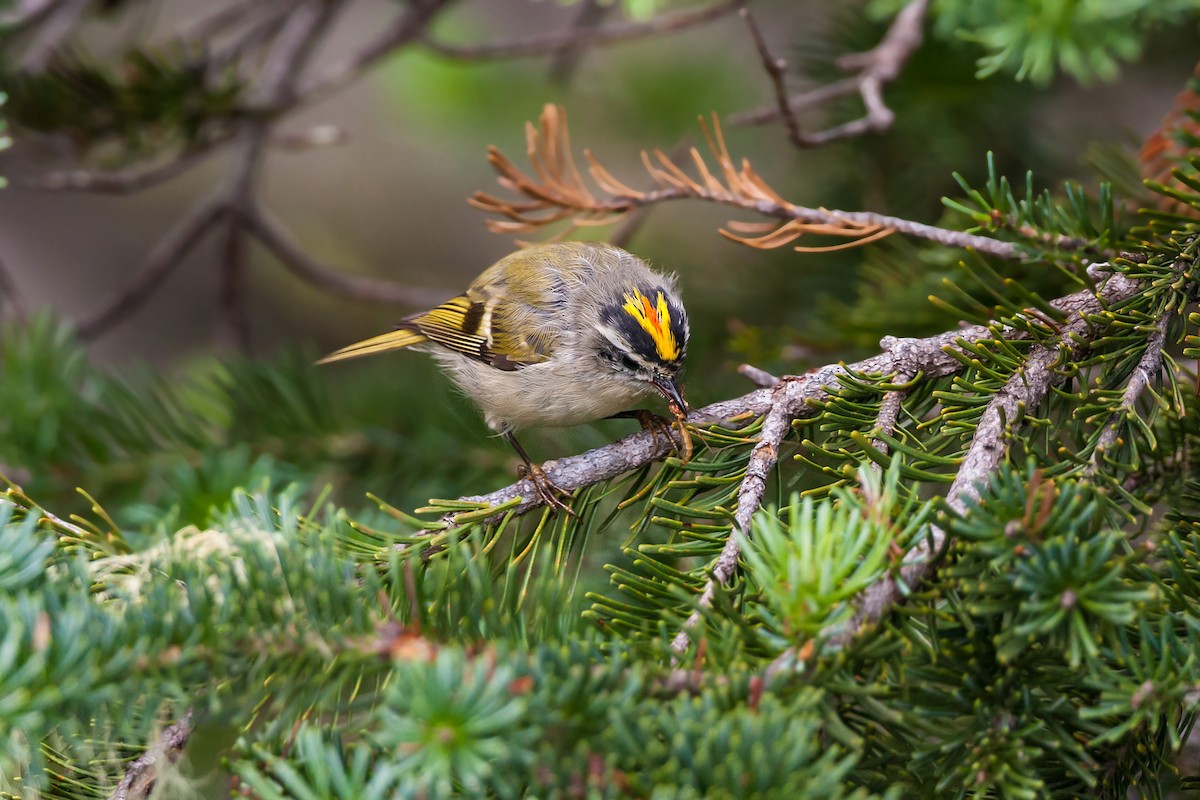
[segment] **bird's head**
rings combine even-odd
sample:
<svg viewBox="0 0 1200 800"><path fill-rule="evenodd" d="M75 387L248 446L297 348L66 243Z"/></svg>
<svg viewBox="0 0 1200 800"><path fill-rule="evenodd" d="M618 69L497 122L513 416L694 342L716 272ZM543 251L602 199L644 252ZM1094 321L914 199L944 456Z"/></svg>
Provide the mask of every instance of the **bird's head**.
<svg viewBox="0 0 1200 800"><path fill-rule="evenodd" d="M596 327L595 348L602 365L629 379L649 384L663 394L670 404L686 416L687 406L678 387L678 378L686 357L686 350L690 331L685 310L677 293L669 286L629 287L603 304Z"/></svg>

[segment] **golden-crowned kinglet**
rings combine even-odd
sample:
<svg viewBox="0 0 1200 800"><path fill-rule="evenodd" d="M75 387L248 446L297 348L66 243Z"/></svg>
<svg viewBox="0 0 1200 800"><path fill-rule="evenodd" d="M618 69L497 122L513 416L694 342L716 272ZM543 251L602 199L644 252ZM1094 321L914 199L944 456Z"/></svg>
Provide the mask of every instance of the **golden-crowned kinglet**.
<svg viewBox="0 0 1200 800"><path fill-rule="evenodd" d="M672 277L653 272L641 259L613 245L591 242L565 242L530 247L506 256L477 277L466 292L429 311L406 318L393 331L342 348L317 363L325 363L408 347L430 352L460 388L481 408L487 425L504 436L518 452L543 500L562 508L547 477L530 459L514 436L514 430L532 426L563 427L613 416L639 416L629 408L656 391L664 395L678 418L684 416L687 408L676 381L684 361L689 334L687 317Z"/></svg>

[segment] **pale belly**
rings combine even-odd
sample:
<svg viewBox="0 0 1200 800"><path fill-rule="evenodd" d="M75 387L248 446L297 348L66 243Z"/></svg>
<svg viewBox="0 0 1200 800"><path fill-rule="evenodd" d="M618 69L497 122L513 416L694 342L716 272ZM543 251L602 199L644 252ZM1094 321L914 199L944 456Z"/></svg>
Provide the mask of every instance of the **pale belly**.
<svg viewBox="0 0 1200 800"><path fill-rule="evenodd" d="M431 353L463 392L479 406L489 427L498 431L508 429L517 430L530 427L567 427L598 420L635 407L656 390L649 384L637 384L603 372L582 375L564 372L560 365L536 364L513 371L505 371L439 349Z"/></svg>

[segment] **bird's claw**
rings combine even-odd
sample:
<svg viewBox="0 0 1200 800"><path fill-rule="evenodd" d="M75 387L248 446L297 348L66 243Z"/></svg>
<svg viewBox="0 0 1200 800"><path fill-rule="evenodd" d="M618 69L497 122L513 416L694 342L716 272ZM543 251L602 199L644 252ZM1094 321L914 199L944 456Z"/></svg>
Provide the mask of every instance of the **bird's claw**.
<svg viewBox="0 0 1200 800"><path fill-rule="evenodd" d="M562 498L573 498L572 494L553 483L542 467L535 464L523 464L518 467L518 477L529 480L542 503L558 511L564 512L578 519L580 515Z"/></svg>

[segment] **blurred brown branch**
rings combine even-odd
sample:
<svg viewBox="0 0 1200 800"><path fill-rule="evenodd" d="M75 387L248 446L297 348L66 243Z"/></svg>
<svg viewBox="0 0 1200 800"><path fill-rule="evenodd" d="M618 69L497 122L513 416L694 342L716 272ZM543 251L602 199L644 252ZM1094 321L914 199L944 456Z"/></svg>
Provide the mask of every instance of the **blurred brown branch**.
<svg viewBox="0 0 1200 800"><path fill-rule="evenodd" d="M559 106L546 105L537 125L526 123L527 150L533 174L521 170L496 147L489 148L488 157L503 188L519 197L510 199L478 191L469 201L473 206L502 218L487 220L488 229L498 233L532 233L554 223L566 222L562 237L577 228L611 224L637 209L671 200L693 199L714 202L782 220L778 223L730 222L721 235L757 249L786 246L805 234L839 237L845 242L823 247L794 247L802 251L820 251L864 244L895 232L1010 259L1017 257L1017 248L1006 242L869 212L851 212L805 207L790 203L773 190L745 159L735 166L715 114L711 127L700 121L712 160L718 165L714 171L697 148L688 150L696 178L691 175L659 149L642 153L643 166L659 189L641 192L618 180L587 150L588 172L600 195L588 186L573 156L565 112Z"/></svg>
<svg viewBox="0 0 1200 800"><path fill-rule="evenodd" d="M870 132L881 132L891 127L895 115L882 99L882 88L897 78L903 66L923 41L923 20L929 0L912 0L897 16L879 44L870 51L845 55L838 59L837 66L846 71L857 70L857 74L802 94L789 96L785 83L787 61L772 55L759 27L747 8L740 10L775 92L776 106L731 116L730 124L762 124L782 118L790 140L798 147L812 147ZM806 134L800 128L795 112L855 93L861 96L866 112L862 117L816 133Z"/></svg>
<svg viewBox="0 0 1200 800"><path fill-rule="evenodd" d="M270 0L266 2L239 2L198 16L178 29L168 42L197 51L208 81L217 81L232 71L246 76L250 86L238 112L206 127L184 150L118 170L74 169L52 172L28 182L34 188L117 194L132 194L176 178L220 152L232 149L236 153L221 185L198 202L150 250L142 266L110 300L78 325L84 339L101 335L139 309L213 229L223 230L221 297L221 324L241 342L245 337L243 290L249 240L258 240L293 274L324 290L357 300L416 305L440 301L449 293L343 274L314 260L259 203L257 192L266 147L296 142L276 132L277 123L292 112L338 90L402 48L421 41L450 58L485 59L577 54L585 48L678 32L731 14L739 3L729 0L642 20L594 24L594 17L560 31L540 33L519 41L461 46L433 43L427 29L454 0L411 0L380 32L332 60L316 74L309 74L317 46L350 4L344 0ZM24 59L31 69L49 63L68 45L89 5L85 0L27 0L0 18L11 32L25 36Z"/></svg>
<svg viewBox="0 0 1200 800"><path fill-rule="evenodd" d="M468 45L448 44L426 36L422 42L433 51L445 57L464 60L484 60L555 55L565 49L605 45L655 36L668 35L718 19L735 11L745 0L722 0L699 8L667 13L642 21L624 21L595 26L573 26L565 30L533 35L523 39L507 42L486 42Z"/></svg>
<svg viewBox="0 0 1200 800"><path fill-rule="evenodd" d="M24 318L27 312L23 297L4 262L0 259L0 312L7 305L11 307L15 316L19 319Z"/></svg>

